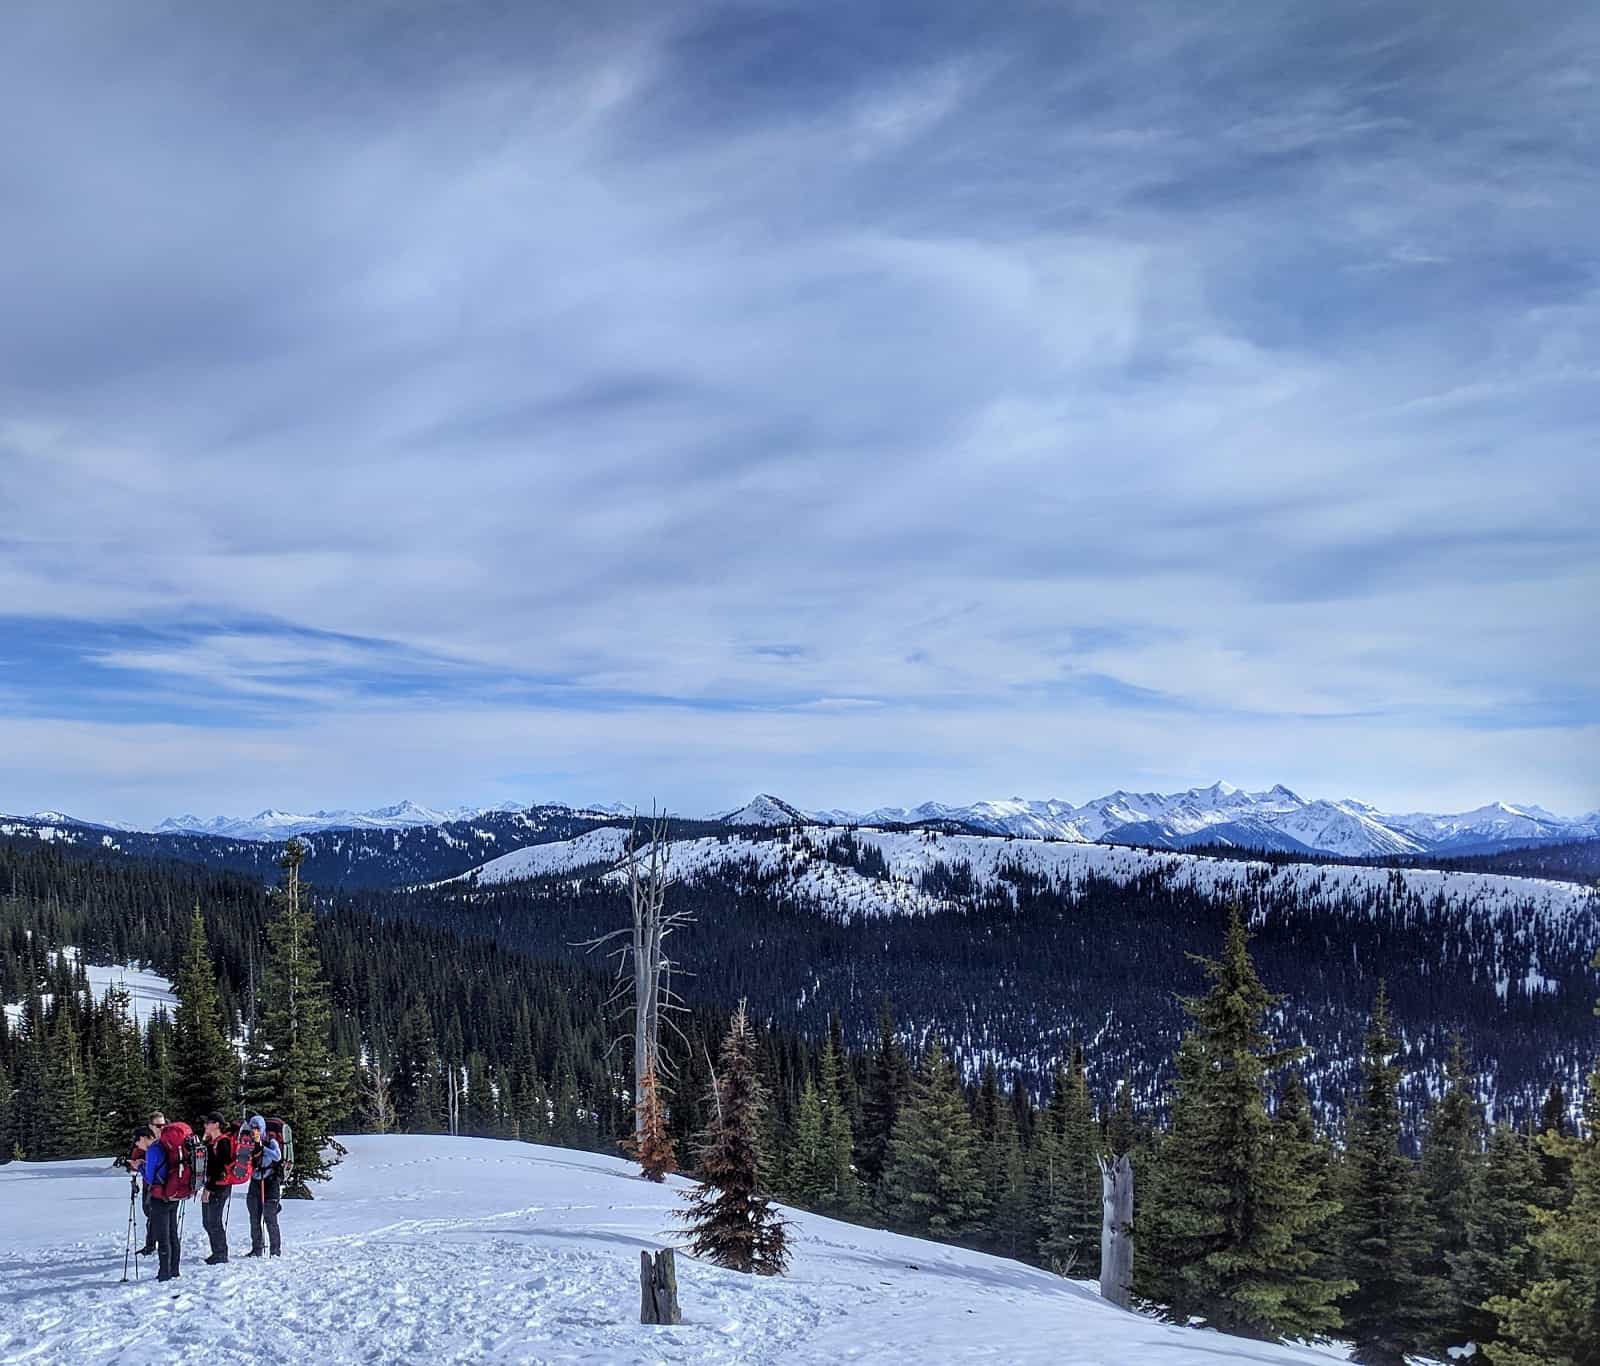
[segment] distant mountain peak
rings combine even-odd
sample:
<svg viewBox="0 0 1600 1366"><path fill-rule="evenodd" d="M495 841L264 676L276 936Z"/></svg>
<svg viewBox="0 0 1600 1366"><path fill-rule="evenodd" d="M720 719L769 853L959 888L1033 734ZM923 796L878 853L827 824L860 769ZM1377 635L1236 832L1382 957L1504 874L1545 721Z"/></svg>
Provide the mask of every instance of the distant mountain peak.
<svg viewBox="0 0 1600 1366"><path fill-rule="evenodd" d="M759 826L764 827L812 824L812 817L787 802L770 794L763 793L756 796L742 807L718 818L724 823L733 826Z"/></svg>

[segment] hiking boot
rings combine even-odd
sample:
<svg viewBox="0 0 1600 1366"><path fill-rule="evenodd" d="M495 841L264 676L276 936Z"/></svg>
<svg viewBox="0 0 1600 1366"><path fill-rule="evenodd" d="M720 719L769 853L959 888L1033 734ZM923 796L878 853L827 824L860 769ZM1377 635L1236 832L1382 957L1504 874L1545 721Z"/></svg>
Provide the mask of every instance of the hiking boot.
<svg viewBox="0 0 1600 1366"><path fill-rule="evenodd" d="M243 1255L247 1258L258 1258L264 1255L263 1249L254 1249Z"/></svg>
<svg viewBox="0 0 1600 1366"><path fill-rule="evenodd" d="M156 1278L158 1282L164 1282L173 1279L173 1273L168 1273L164 1272L159 1274Z"/></svg>
<svg viewBox="0 0 1600 1366"><path fill-rule="evenodd" d="M270 1256L275 1258L281 1256L281 1250L275 1249L271 1251Z"/></svg>
<svg viewBox="0 0 1600 1366"><path fill-rule="evenodd" d="M215 1265L227 1262L228 1258L222 1255L212 1255L203 1260L205 1265Z"/></svg>
<svg viewBox="0 0 1600 1366"><path fill-rule="evenodd" d="M136 1250L135 1256L145 1256L154 1255L157 1251L157 1245L152 1243Z"/></svg>

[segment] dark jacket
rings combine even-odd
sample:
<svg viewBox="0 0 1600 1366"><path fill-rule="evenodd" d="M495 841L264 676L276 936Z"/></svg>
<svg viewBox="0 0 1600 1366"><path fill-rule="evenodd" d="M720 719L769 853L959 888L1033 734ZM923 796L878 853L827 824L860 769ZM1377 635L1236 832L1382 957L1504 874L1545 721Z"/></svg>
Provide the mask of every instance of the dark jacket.
<svg viewBox="0 0 1600 1366"><path fill-rule="evenodd" d="M207 1154L207 1163L205 1177L205 1187L215 1190L228 1187L227 1173L234 1157L234 1140L227 1132L221 1132L217 1138L206 1142Z"/></svg>

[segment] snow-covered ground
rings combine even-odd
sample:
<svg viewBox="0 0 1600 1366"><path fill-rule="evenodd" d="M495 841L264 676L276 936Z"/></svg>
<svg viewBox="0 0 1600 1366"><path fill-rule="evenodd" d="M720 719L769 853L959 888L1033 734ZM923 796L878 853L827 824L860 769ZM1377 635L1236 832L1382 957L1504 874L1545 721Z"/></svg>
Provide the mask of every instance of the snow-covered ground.
<svg viewBox="0 0 1600 1366"><path fill-rule="evenodd" d="M139 964L103 965L87 964L84 969L96 999L103 999L112 986L121 986L127 990L133 1015L141 1027L145 1026L158 1009L165 1009L170 1016L176 1008L176 998L172 982ZM21 1023L22 1003L6 1003L3 1008L9 1022L14 1025ZM78 949L70 946L58 951L73 961L77 961ZM51 998L47 992L42 999L47 1006Z"/></svg>
<svg viewBox="0 0 1600 1366"><path fill-rule="evenodd" d="M101 1162L15 1163L0 1168L0 1362L153 1364L191 1355L212 1362L345 1362L706 1363L712 1366L857 1362L1038 1364L1042 1366L1330 1366L1340 1352L1274 1346L1156 1322L1106 1305L1088 1288L1009 1261L796 1213L792 1272L781 1280L746 1277L679 1257L681 1327L638 1325L638 1253L672 1243L678 1183L651 1187L619 1160L564 1150L477 1139L365 1136L346 1139L351 1153L315 1201L285 1204L283 1258L206 1267L197 1206L186 1214L184 1270L175 1295L145 1267L141 1283L120 1284L128 1205L126 1176ZM229 1232L236 1255L249 1240L242 1199L234 1199Z"/></svg>
<svg viewBox="0 0 1600 1366"><path fill-rule="evenodd" d="M1273 865L1246 857L1230 859L1175 852L1155 852L1122 846L915 831L857 830L852 838L883 855L891 877L871 877L823 858L822 851L840 832L813 828L774 837L716 836L679 840L671 844L670 867L675 875L688 877L733 863L748 863L764 874L784 873L790 894L844 914L902 914L938 910L946 903L920 890L921 875L937 864L968 866L978 884L994 884L1003 870L1016 866L1063 887L1078 887L1086 876L1126 883L1158 873L1219 898L1240 895L1253 882L1281 889L1294 886L1299 903L1312 907L1369 903L1397 881L1428 904L1440 899L1454 909L1494 915L1517 910L1558 917L1594 910L1594 894L1578 884L1492 874L1297 863ZM540 876L565 875L621 859L628 832L608 827L569 840L531 846L492 860L467 875L482 886Z"/></svg>

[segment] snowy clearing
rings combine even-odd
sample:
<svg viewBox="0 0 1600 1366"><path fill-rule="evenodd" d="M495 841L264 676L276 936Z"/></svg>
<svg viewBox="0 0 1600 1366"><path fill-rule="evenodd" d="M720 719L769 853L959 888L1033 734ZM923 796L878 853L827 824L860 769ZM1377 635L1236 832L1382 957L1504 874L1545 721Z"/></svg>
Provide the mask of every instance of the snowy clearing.
<svg viewBox="0 0 1600 1366"><path fill-rule="evenodd" d="M286 1202L282 1260L244 1261L248 1232L242 1198L233 1200L229 1228L235 1261L208 1268L196 1205L186 1213L183 1272L176 1296L145 1267L140 1284L119 1285L128 1207L128 1178L105 1163L86 1161L0 1166L0 1204L7 1228L0 1263L0 1359L9 1363L146 1363L193 1352L213 1361L624 1363L691 1362L716 1366L889 1361L1056 1366L1325 1366L1344 1357L1336 1351L1274 1346L1156 1322L1109 1307L1088 1288L1013 1262L796 1213L792 1273L777 1281L743 1276L679 1257L683 1326L647 1329L638 1324L638 1252L671 1243L677 1183L650 1187L619 1159L516 1143L440 1137L364 1136L345 1139L351 1153L315 1202Z"/></svg>
<svg viewBox="0 0 1600 1366"><path fill-rule="evenodd" d="M132 1013L141 1028L146 1027L158 1009L164 1009L170 1015L176 1010L176 998L173 985L168 979L145 967L132 964L110 965L86 964L85 970L91 989L97 1000L103 1000L111 987L119 985L128 991ZM22 1003L7 1003L3 1008L9 1023L15 1026L21 1023L23 1007ZM61 955L77 962L78 949L69 946L59 951ZM52 998L50 992L42 995L43 1004L48 1007Z"/></svg>

